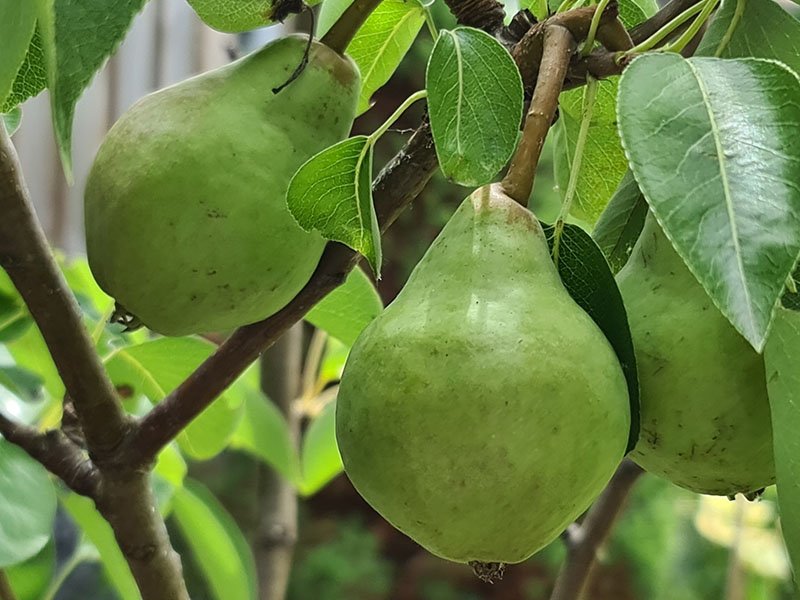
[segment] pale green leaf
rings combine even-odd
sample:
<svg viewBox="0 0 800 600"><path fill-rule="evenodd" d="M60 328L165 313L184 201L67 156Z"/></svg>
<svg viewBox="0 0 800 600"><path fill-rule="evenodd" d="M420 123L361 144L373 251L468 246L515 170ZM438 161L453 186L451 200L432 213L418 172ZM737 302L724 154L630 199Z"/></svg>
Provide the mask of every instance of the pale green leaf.
<svg viewBox="0 0 800 600"><path fill-rule="evenodd" d="M303 478L300 490L304 496L310 496L317 492L335 477L344 470L335 435L335 414L336 404L334 400L327 405L308 427L303 440L301 457Z"/></svg>
<svg viewBox="0 0 800 600"><path fill-rule="evenodd" d="M18 129L21 124L22 116L22 112L21 108L17 106L9 111L8 113L2 114L0 116L2 123L6 130L9 136L13 135Z"/></svg>
<svg viewBox="0 0 800 600"><path fill-rule="evenodd" d="M24 60L35 28L37 13L36 3L31 0L0 0L0 40L2 40L2 53L0 53L0 106L4 105L6 98L9 94L18 72Z"/></svg>
<svg viewBox="0 0 800 600"><path fill-rule="evenodd" d="M306 162L293 176L287 192L287 204L294 217L305 231L317 231L328 239L341 242L359 252L367 258L377 276L380 276L381 256L380 232L372 200L371 180L372 164L372 147L367 136L355 136L334 145L319 153Z"/></svg>
<svg viewBox="0 0 800 600"><path fill-rule="evenodd" d="M197 482L189 480L183 488L177 491L173 500L175 519L213 595L216 600L256 600L258 596L254 560L246 539L232 518L208 490Z"/></svg>
<svg viewBox="0 0 800 600"><path fill-rule="evenodd" d="M181 338L164 338L118 349L106 359L106 368L115 386L127 386L133 394L142 394L156 404L182 382L214 351L214 345L198 338ZM193 421L178 437L178 442L182 450L193 458L202 460L213 457L226 447L244 412L244 396L234 385L221 395Z"/></svg>
<svg viewBox="0 0 800 600"><path fill-rule="evenodd" d="M348 276L344 284L329 294L309 312L305 317L307 321L350 346L354 343L360 333L383 310L383 304L377 291L368 277L360 268L356 267Z"/></svg>
<svg viewBox="0 0 800 600"><path fill-rule="evenodd" d="M45 545L51 537L57 502L54 485L46 471L41 465L20 448L0 438L0 525L0 568L21 562L37 554Z"/></svg>
<svg viewBox="0 0 800 600"><path fill-rule="evenodd" d="M774 309L800 250L800 78L780 63L758 59L725 60L710 58L684 59L677 54L642 55L627 68L620 82L619 109L620 131L632 171L655 216L677 250L722 313L758 351L762 349Z"/></svg>
<svg viewBox="0 0 800 600"><path fill-rule="evenodd" d="M522 81L515 63L504 47L493 37L482 31L459 26L452 31L442 30L430 57L426 73L430 121L438 159L442 171L447 178L462 185L477 186L490 182L510 159L516 147L522 115L523 101Z"/></svg>

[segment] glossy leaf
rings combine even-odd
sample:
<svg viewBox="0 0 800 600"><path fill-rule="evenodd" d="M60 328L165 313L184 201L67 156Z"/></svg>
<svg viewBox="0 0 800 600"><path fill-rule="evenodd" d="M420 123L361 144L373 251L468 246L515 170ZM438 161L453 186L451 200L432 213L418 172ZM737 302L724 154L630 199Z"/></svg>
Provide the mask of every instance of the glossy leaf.
<svg viewBox="0 0 800 600"><path fill-rule="evenodd" d="M146 0L38 0L46 7L40 12L39 25L43 47L48 86L50 92L54 127L65 171L69 176L71 172L72 125L75 107L79 98L108 57L114 53L127 32L135 15L143 8Z"/></svg>
<svg viewBox="0 0 800 600"><path fill-rule="evenodd" d="M174 499L174 516L183 536L191 549L192 554L209 586L215 600L256 600L258 596L254 562L248 543L232 518L206 488L194 481L187 481L185 487L176 493Z"/></svg>
<svg viewBox="0 0 800 600"><path fill-rule="evenodd" d="M290 211L301 227L307 231L316 230L329 239L341 242L359 252L368 259L376 275L380 276L381 254L380 233L372 200L371 178L372 168L372 147L367 136L356 136L334 145L311 158L297 171L290 182L287 194L287 203Z"/></svg>
<svg viewBox="0 0 800 600"><path fill-rule="evenodd" d="M800 436L796 435L800 427L800 372L797 367L800 360L800 313L779 308L776 313L775 322L766 345L764 356L772 422L775 464L781 521L781 530L788 549L796 579L800 574Z"/></svg>
<svg viewBox="0 0 800 600"><path fill-rule="evenodd" d="M627 161L617 132L616 113L617 77L599 82L590 122L575 194L571 209L572 215L591 225L595 223L617 188L627 169ZM556 135L554 144L556 181L563 196L567 189L575 155L579 132L583 118L584 96L585 88L562 92L559 102L560 117L556 125Z"/></svg>
<svg viewBox="0 0 800 600"><path fill-rule="evenodd" d="M3 45L0 55L0 106L5 105L5 99L10 93L18 72L25 58L35 28L37 13L36 3L32 0L0 0L0 39Z"/></svg>
<svg viewBox="0 0 800 600"><path fill-rule="evenodd" d="M631 410L631 428L627 448L628 452L634 448L639 436L639 388L635 354L625 307L614 277L602 252L589 235L577 225L565 224L556 249L555 244L555 228L551 226L544 227L553 257L565 288L578 305L590 316L605 335L616 354L626 379Z"/></svg>
<svg viewBox="0 0 800 600"><path fill-rule="evenodd" d="M491 182L508 161L516 148L523 109L523 89L519 72L511 56L499 42L485 32L459 26L451 31L441 31L429 60L426 75L430 121L438 159L443 173L449 179L464 186L478 186Z"/></svg>
<svg viewBox="0 0 800 600"><path fill-rule="evenodd" d="M0 102L0 113L8 113L29 98L36 96L46 87L47 83L43 45L40 31L37 26L32 37L23 61L18 70L9 95L5 98L5 102ZM34 0L26 0L25 1L33 4ZM10 0L14 2L19 0Z"/></svg>
<svg viewBox="0 0 800 600"><path fill-rule="evenodd" d="M108 357L105 365L115 386L128 386L133 394L142 394L155 403L161 400L184 380L204 360L214 351L214 345L197 338L163 338L119 349ZM202 460L213 457L226 447L244 412L244 397L234 386L226 391L198 416L178 437L178 442L182 450L193 458Z"/></svg>
<svg viewBox="0 0 800 600"><path fill-rule="evenodd" d="M121 600L141 600L141 596L129 567L115 539L113 531L108 523L95 508L91 500L73 493L61 496L61 503L80 529L97 549L101 563L109 581L119 595Z"/></svg>
<svg viewBox="0 0 800 600"><path fill-rule="evenodd" d="M0 568L21 562L37 554L45 545L51 537L56 508L56 497L54 485L44 468L20 448L0 438L0 529Z"/></svg>
<svg viewBox="0 0 800 600"><path fill-rule="evenodd" d="M302 471L303 477L300 492L305 496L313 495L344 470L335 435L335 401L328 404L312 422L305 433L302 446Z"/></svg>
<svg viewBox="0 0 800 600"><path fill-rule="evenodd" d="M627 171L621 183L598 220L592 232L592 237L603 252L613 273L617 273L626 263L630 255L634 245L640 234L648 211L648 205L635 180L631 171Z"/></svg>
<svg viewBox="0 0 800 600"><path fill-rule="evenodd" d="M633 173L651 208L673 245L723 314L758 352L763 348L772 313L800 251L800 129L800 78L780 63L756 59L725 60L709 58L684 59L675 53L640 56L627 68L621 80L619 102L620 130Z"/></svg>
<svg viewBox="0 0 800 600"><path fill-rule="evenodd" d="M383 304L377 291L369 278L360 268L356 267L348 276L344 284L330 293L307 314L305 319L312 324L350 346L354 343L360 333L383 309Z"/></svg>
<svg viewBox="0 0 800 600"><path fill-rule="evenodd" d="M260 393L248 393L245 405L245 413L230 442L230 448L243 450L255 456L274 468L289 481L297 482L299 478L299 467L297 455L293 447L286 421L276 406Z"/></svg>

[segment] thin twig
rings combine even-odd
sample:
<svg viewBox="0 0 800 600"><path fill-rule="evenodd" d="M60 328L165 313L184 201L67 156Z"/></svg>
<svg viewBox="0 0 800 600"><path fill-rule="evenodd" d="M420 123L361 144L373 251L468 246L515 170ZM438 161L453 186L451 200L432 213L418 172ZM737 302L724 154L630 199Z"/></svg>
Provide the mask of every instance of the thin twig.
<svg viewBox="0 0 800 600"><path fill-rule="evenodd" d="M128 430L129 420L106 373L83 324L77 303L52 255L33 208L27 187L22 179L18 156L4 127L0 126L0 249L0 266L6 271L25 302L43 336L67 391L72 399L93 458L98 463L111 457Z"/></svg>
<svg viewBox="0 0 800 600"><path fill-rule="evenodd" d="M599 549L606 540L623 509L627 498L635 483L644 471L629 459L625 459L622 463L602 494L588 512L581 524L573 526L566 531L567 558L559 574L550 600L578 600L589 582Z"/></svg>
<svg viewBox="0 0 800 600"><path fill-rule="evenodd" d="M571 32L561 25L548 25L544 35L544 47L535 90L526 118L521 140L505 177L502 182L502 188L507 195L526 207L532 191L535 173L543 145L554 118L571 56L576 46L576 41Z"/></svg>

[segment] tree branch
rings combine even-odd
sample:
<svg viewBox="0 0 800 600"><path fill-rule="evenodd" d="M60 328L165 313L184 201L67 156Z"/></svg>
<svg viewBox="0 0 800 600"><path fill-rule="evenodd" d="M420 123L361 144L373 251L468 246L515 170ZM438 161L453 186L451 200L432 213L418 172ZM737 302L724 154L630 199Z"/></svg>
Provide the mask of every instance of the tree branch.
<svg viewBox="0 0 800 600"><path fill-rule="evenodd" d="M567 557L559 574L550 600L578 600L589 582L599 549L606 540L623 509L627 498L634 484L644 472L640 467L626 458L622 463L602 494L588 512L581 524L572 526L566 531Z"/></svg>
<svg viewBox="0 0 800 600"><path fill-rule="evenodd" d="M0 265L8 274L24 300L43 336L67 391L73 399L93 459L97 464L110 457L129 429L129 420L104 369L81 319L80 310L52 255L31 203L28 190L23 180L16 152L4 127L0 126L0 256Z"/></svg>
<svg viewBox="0 0 800 600"><path fill-rule="evenodd" d="M0 432L6 440L20 447L52 473L62 479L67 486L78 494L94 498L98 491L100 476L95 466L82 450L75 444L60 430L53 430L43 433L34 428L17 423L0 413Z"/></svg>
<svg viewBox="0 0 800 600"><path fill-rule="evenodd" d="M0 600L18 600L12 588L9 580L5 571L0 568Z"/></svg>

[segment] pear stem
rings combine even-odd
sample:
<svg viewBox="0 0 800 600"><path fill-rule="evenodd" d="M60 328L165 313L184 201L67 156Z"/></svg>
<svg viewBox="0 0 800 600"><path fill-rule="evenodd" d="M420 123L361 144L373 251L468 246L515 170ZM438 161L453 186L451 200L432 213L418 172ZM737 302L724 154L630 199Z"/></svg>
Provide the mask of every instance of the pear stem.
<svg viewBox="0 0 800 600"><path fill-rule="evenodd" d="M551 25L545 30L541 63L534 93L525 122L521 141L513 158L508 171L501 184L503 191L523 206L527 206L533 187L536 169L547 134L553 122L558 104L558 98L563 86L572 54L576 46L575 39L568 29L559 25Z"/></svg>
<svg viewBox="0 0 800 600"><path fill-rule="evenodd" d="M320 42L324 44L341 55L344 55L346 49L360 28L372 12L375 10L382 0L354 0L333 25L321 38Z"/></svg>

